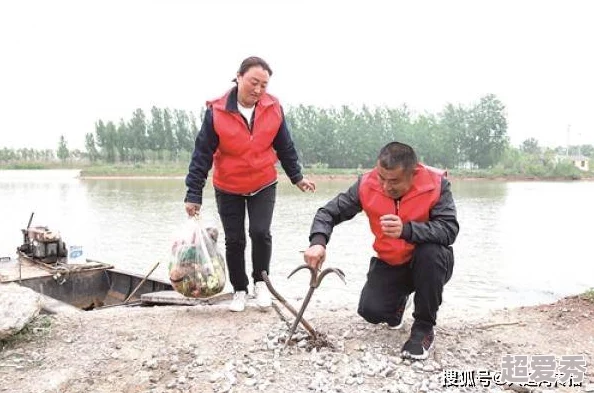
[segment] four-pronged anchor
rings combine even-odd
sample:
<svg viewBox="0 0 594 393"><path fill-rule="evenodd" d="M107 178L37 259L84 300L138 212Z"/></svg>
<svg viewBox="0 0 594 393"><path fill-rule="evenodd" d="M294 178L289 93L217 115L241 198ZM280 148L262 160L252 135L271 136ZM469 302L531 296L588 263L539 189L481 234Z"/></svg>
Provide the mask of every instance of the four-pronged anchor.
<svg viewBox="0 0 594 393"><path fill-rule="evenodd" d="M285 342L285 347L286 347L294 334L297 326L301 320L315 289L318 288L321 282L326 275L330 273L334 273L346 284L344 272L337 268L327 268L320 272L318 269L312 267L307 264L303 264L298 267L289 274L288 279L298 271L304 269L308 269L311 275L308 293L307 294L303 302L300 310L289 332L289 334Z"/></svg>

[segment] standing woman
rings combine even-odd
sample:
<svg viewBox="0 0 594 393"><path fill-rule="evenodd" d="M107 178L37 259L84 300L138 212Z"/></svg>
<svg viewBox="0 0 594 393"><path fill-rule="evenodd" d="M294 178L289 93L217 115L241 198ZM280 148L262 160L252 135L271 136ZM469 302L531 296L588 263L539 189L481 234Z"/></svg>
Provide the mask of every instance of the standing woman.
<svg viewBox="0 0 594 393"><path fill-rule="evenodd" d="M234 80L236 86L217 99L207 102L207 108L201 128L195 142L195 147L186 180L187 192L185 199L185 210L190 217L198 214L202 203L202 193L208 173L214 163L213 182L218 210L225 233L226 257L230 280L234 290L234 297L228 309L238 312L245 309L249 281L246 274L245 259L246 236L245 231L245 220L246 206L249 219L249 234L252 245L252 276L257 306L271 307L271 297L263 281L261 271L269 272L272 244L270 229L276 196L277 173L275 166L278 159L289 179L302 191L315 191L315 184L303 177L294 145L287 126L279 100L265 92L272 71L267 63L259 57L249 57L242 62Z"/></svg>

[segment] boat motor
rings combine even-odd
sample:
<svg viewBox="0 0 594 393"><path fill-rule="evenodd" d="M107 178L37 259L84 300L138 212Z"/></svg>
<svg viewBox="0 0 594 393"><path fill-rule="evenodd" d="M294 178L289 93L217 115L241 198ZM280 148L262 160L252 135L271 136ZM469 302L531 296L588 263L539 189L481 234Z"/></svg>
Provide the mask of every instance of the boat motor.
<svg viewBox="0 0 594 393"><path fill-rule="evenodd" d="M29 227L26 229L22 229L23 237L23 244L17 249L29 257L40 260L47 263L53 263L57 262L59 258L67 257L67 251L66 244L63 242L59 233L50 230L46 227L42 226Z"/></svg>

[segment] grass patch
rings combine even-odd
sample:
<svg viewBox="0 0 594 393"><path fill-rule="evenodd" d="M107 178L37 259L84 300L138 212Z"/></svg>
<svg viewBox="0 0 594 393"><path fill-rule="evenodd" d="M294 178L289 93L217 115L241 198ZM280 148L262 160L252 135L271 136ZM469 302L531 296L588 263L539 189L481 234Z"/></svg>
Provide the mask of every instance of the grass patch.
<svg viewBox="0 0 594 393"><path fill-rule="evenodd" d="M0 351L6 348L11 348L18 344L35 341L48 337L50 335L52 327L52 318L48 315L39 315L31 321L19 332L3 340L0 340Z"/></svg>
<svg viewBox="0 0 594 393"><path fill-rule="evenodd" d="M80 169L82 177L183 177L187 176L190 159L181 159L177 161L148 161L140 163L116 163L110 164L102 162L90 163L86 162L48 163L32 163L26 162L18 163L0 163L0 169ZM458 169L448 169L449 175L454 178L504 179L511 180L569 180L592 179L594 175L594 171L588 172L582 172L571 165L567 167L559 165L555 168L535 167L529 167L521 169L505 168L500 165L490 169L478 169L474 170ZM306 165L302 170L304 175L319 175L323 176L342 175L359 175L371 169L357 168L330 168L325 164ZM285 175L279 164L277 168L280 178Z"/></svg>
<svg viewBox="0 0 594 393"><path fill-rule="evenodd" d="M583 299L591 302L594 303L594 288L591 288L579 296Z"/></svg>
<svg viewBox="0 0 594 393"><path fill-rule="evenodd" d="M372 169L350 168L328 168L316 166L308 167L302 169L303 175L360 175ZM279 174L283 174L282 168L278 168Z"/></svg>
<svg viewBox="0 0 594 393"><path fill-rule="evenodd" d="M18 162L6 163L2 162L4 163L0 163L0 170L39 170L62 169L78 169L83 165L74 163L47 162Z"/></svg>
<svg viewBox="0 0 594 393"><path fill-rule="evenodd" d="M97 165L83 167L81 171L81 176L85 177L100 176L128 176L132 177L137 176L186 176L188 172L188 168L189 162L177 163L159 163L127 164ZM366 172L362 169L352 168L335 168L313 167L303 168L303 175L356 175ZM285 174L280 166L277 169L280 177Z"/></svg>
<svg viewBox="0 0 594 393"><path fill-rule="evenodd" d="M527 171L519 171L511 169L494 168L490 169L478 169L474 170L458 169L452 169L448 170L449 175L456 178L497 179L522 180L579 180L588 177L577 170L565 172L552 170L548 171L541 170Z"/></svg>
<svg viewBox="0 0 594 393"><path fill-rule="evenodd" d="M2 167L3 169L20 170L29 170L44 169L45 167L43 164L39 163L28 163L25 162L21 163L16 163L4 165Z"/></svg>
<svg viewBox="0 0 594 393"><path fill-rule="evenodd" d="M81 176L164 176L186 176L188 169L188 163L146 163L142 164L124 164L98 165L90 166L82 168L81 172Z"/></svg>

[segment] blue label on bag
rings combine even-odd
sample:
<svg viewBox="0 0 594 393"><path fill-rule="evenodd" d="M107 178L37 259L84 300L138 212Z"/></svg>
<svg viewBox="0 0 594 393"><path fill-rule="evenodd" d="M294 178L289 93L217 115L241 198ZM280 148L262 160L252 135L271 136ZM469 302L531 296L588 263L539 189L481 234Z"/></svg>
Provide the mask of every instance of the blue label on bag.
<svg viewBox="0 0 594 393"><path fill-rule="evenodd" d="M69 258L78 258L82 256L83 252L83 247L81 246L70 246L69 249Z"/></svg>

